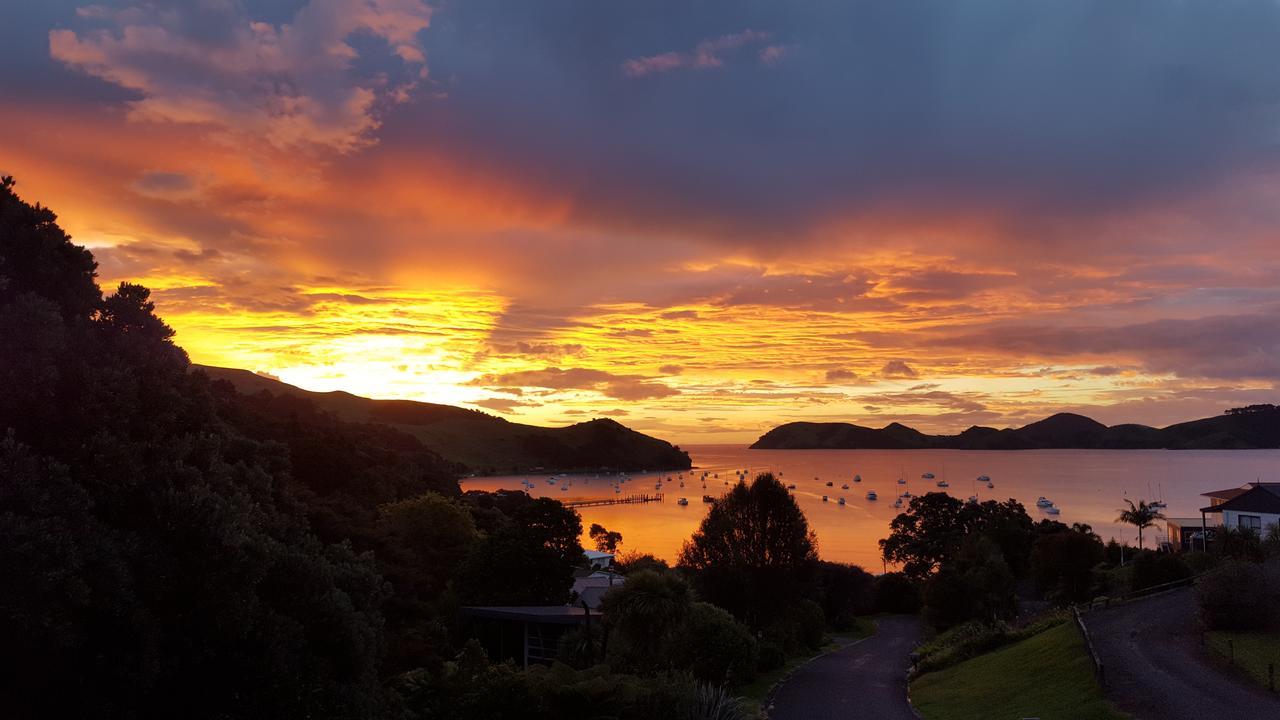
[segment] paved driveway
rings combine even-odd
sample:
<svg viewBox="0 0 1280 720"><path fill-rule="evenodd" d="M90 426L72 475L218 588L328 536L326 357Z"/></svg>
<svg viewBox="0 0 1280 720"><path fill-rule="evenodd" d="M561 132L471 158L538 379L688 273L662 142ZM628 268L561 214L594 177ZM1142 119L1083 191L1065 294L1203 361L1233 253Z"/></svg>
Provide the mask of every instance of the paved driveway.
<svg viewBox="0 0 1280 720"><path fill-rule="evenodd" d="M1084 621L1104 666L1107 696L1118 706L1141 720L1204 720L1208 718L1280 718L1280 699L1236 676L1220 669L1200 644L1200 629L1192 588L1184 589L1085 614Z"/></svg>
<svg viewBox="0 0 1280 720"><path fill-rule="evenodd" d="M917 720L907 701L905 677L910 665L909 654L920 640L919 619L913 616L894 616L877 621L877 633L871 637L816 659L796 670L776 691L769 714L770 720L833 720L838 719Z"/></svg>

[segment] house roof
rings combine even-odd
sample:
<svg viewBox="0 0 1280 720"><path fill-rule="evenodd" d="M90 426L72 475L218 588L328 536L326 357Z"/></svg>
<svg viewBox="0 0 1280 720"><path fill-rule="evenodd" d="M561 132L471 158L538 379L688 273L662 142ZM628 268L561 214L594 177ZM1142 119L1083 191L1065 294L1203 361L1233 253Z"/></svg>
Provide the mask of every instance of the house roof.
<svg viewBox="0 0 1280 720"><path fill-rule="evenodd" d="M587 612L581 607L562 605L560 606L495 606L479 607L475 606L463 607L462 611L465 616L479 618L522 621L552 624L579 624L587 618ZM592 611L590 615L592 619L601 618L602 614Z"/></svg>
<svg viewBox="0 0 1280 720"><path fill-rule="evenodd" d="M1220 500L1229 500L1246 492L1250 489L1250 485L1245 487L1231 488L1203 493L1202 496Z"/></svg>
<svg viewBox="0 0 1280 720"><path fill-rule="evenodd" d="M1193 518L1165 518L1168 525L1176 526L1180 528L1187 527L1200 528L1202 521L1202 517L1195 517Z"/></svg>
<svg viewBox="0 0 1280 720"><path fill-rule="evenodd" d="M1218 505L1201 508L1201 512L1222 512L1228 510L1242 512L1254 512L1274 514L1280 514L1280 483L1257 483L1245 491Z"/></svg>

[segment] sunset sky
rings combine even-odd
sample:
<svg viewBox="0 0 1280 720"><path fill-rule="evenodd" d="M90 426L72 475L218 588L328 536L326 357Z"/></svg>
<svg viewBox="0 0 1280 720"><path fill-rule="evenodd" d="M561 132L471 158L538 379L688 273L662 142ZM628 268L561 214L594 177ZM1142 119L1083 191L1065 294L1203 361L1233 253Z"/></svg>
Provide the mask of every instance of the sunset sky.
<svg viewBox="0 0 1280 720"><path fill-rule="evenodd" d="M194 362L258 370L305 388L467 405L525 423L562 424L604 415L679 443L750 441L781 421L845 420L878 427L896 419L930 432L1022 424L1059 409L1085 412L1102 421L1165 424L1277 398L1280 346L1280 2L1235 2L655 2L523 0L205 0L102 3L6 0L0 30L0 173L15 175L23 198L51 205L75 240L96 253L104 287L126 279L146 284Z"/></svg>

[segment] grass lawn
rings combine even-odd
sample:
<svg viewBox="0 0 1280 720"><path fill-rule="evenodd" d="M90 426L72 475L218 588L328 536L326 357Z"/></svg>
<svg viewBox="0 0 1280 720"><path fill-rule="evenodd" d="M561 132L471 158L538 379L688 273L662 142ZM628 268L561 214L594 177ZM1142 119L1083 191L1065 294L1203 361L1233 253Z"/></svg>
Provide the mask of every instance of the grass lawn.
<svg viewBox="0 0 1280 720"><path fill-rule="evenodd" d="M1280 675L1280 633L1270 632L1236 632L1212 631L1207 633L1207 645L1225 658L1230 658L1232 645L1234 649L1234 664L1261 685L1266 688L1268 681L1268 664L1275 664ZM1280 677L1276 681L1280 687Z"/></svg>
<svg viewBox="0 0 1280 720"><path fill-rule="evenodd" d="M1092 665L1076 625L1063 623L1034 636L939 671L922 675L911 684L910 695L917 710L928 720L986 720L990 718L1039 718L1043 720L1116 720L1128 717L1113 709L1105 699L1094 677Z"/></svg>
<svg viewBox="0 0 1280 720"><path fill-rule="evenodd" d="M855 620L855 625L852 630L835 634L825 646L816 654L791 658L781 667L765 673L760 673L753 682L738 689L736 694L745 700L746 709L749 717L757 717L761 715L763 702L774 686L797 668L815 657L832 651L875 633L874 617L860 617Z"/></svg>

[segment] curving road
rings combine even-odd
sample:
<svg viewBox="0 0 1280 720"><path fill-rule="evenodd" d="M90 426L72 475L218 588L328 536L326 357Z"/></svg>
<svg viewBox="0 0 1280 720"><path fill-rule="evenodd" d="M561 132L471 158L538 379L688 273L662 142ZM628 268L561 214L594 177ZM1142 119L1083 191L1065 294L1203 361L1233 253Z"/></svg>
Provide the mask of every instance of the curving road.
<svg viewBox="0 0 1280 720"><path fill-rule="evenodd" d="M1140 719L1165 720L1204 720L1208 718L1280 718L1280 699L1232 674L1223 671L1207 658L1208 651L1200 646L1200 628L1192 589L1187 588L1086 614L1083 618L1105 670L1106 694L1118 707Z"/></svg>
<svg viewBox="0 0 1280 720"><path fill-rule="evenodd" d="M913 616L896 616L879 619L875 635L818 658L797 669L774 693L768 714L770 720L827 720L861 718L880 720L918 720L907 701L906 675L910 665L909 655L920 640L919 619Z"/></svg>

